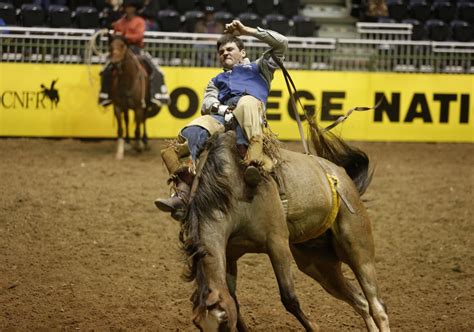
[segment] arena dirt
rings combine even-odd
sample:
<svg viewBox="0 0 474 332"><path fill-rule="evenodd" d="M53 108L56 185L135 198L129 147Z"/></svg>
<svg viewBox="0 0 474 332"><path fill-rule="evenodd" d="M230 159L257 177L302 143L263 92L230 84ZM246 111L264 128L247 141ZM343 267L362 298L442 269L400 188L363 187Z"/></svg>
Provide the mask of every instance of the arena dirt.
<svg viewBox="0 0 474 332"><path fill-rule="evenodd" d="M130 151L120 163L114 159L115 142L111 141L87 142L78 140L2 139L0 143L0 330L126 330L191 331L191 285L181 279L183 264L178 241L178 224L153 206L154 198L168 195L167 176L158 153L164 141L152 141L152 151L138 155ZM474 145L452 144L359 143L376 164L376 173L372 184L364 197L373 221L379 284L389 311L391 327L396 331L470 331L474 329L473 186ZM260 255L247 255L239 261L238 293L244 318L253 331L301 331L296 320L283 309L268 258ZM304 310L326 331L351 331L364 329L363 322L348 305L333 298L293 266L297 292ZM285 143L289 149L301 150L299 143Z"/></svg>

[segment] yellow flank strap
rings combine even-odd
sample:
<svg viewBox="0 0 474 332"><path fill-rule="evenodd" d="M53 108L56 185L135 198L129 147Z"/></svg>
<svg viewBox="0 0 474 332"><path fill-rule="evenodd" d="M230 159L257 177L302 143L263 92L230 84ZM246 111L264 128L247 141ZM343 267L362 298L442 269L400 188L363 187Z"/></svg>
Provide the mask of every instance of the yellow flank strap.
<svg viewBox="0 0 474 332"><path fill-rule="evenodd" d="M339 210L340 204L340 198L337 192L336 188L339 182L337 177L326 172L326 176L331 190L332 202L332 207L330 213L326 217L323 224L319 230L317 235L315 237L319 236L324 233L328 229L329 229L334 222L337 216Z"/></svg>

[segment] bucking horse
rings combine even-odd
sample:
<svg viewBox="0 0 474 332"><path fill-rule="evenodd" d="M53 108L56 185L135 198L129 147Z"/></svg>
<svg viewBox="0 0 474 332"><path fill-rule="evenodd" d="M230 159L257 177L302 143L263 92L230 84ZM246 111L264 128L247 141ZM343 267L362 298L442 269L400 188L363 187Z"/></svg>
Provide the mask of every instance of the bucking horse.
<svg viewBox="0 0 474 332"><path fill-rule="evenodd" d="M202 331L246 331L247 327L240 313L236 293L237 265L238 259L247 253L264 253L269 256L278 284L282 302L287 311L294 315L307 331L318 331L318 324L309 320L301 308L296 293L290 268L293 258L300 270L321 284L323 288L333 296L350 304L363 319L369 331L390 331L388 315L377 284L374 256L374 244L369 216L360 197L369 185L372 176L367 155L362 151L349 145L341 139L320 129L314 122L310 122L311 141L317 156L280 149L276 176L269 175L259 185L251 199L243 180L243 167L235 143L235 134L231 131L217 135L210 140L199 160L186 216L181 222L180 240L188 261L187 280L195 282L195 290L192 297L194 318L193 323ZM361 288L362 294L341 272L341 263L346 263L353 271Z"/></svg>

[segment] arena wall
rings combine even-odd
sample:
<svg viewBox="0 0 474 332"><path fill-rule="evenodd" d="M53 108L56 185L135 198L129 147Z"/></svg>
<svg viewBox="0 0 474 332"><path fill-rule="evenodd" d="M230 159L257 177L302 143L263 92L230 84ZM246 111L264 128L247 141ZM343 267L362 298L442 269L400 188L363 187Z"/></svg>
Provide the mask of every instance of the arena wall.
<svg viewBox="0 0 474 332"><path fill-rule="evenodd" d="M422 141L445 142L474 142L474 75L414 74L306 71L292 71L291 75L298 88L300 98L308 113L317 112L321 125L328 125L350 108L357 106L373 106L380 101L380 105L376 111L357 112L335 130L347 139L366 141ZM72 65L0 63L0 136L83 137L116 137L116 126L111 107L103 108L97 105L100 66ZM199 115L203 92L208 81L220 71L216 68L163 67L171 99L171 105L162 108L159 114L147 121L149 137L160 138L175 137L180 128ZM296 122L289 111L289 96L281 73L277 71L268 102L268 120L273 131L283 140L294 140L299 138ZM51 84L56 81L52 90Z"/></svg>

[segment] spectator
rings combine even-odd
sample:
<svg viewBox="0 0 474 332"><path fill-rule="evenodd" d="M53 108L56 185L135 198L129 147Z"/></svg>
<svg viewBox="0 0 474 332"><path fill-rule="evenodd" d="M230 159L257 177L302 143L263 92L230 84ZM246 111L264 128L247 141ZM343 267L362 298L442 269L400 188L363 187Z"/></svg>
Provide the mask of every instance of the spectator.
<svg viewBox="0 0 474 332"><path fill-rule="evenodd" d="M224 28L223 24L215 20L214 7L208 6L205 9L205 15L203 19L197 21L194 27L194 33L210 33L223 34ZM196 44L194 47L198 49L197 52L197 58L199 66L208 67L215 66L216 62L214 55L214 47L209 45L202 45Z"/></svg>
<svg viewBox="0 0 474 332"><path fill-rule="evenodd" d="M215 16L214 7L208 5L205 9L205 13L204 20L198 20L195 25L194 30L194 32L199 33L209 33L222 34L224 30L224 27L222 23L215 20Z"/></svg>
<svg viewBox="0 0 474 332"><path fill-rule="evenodd" d="M34 0L32 3L36 5L41 6L44 11L47 12L49 8L49 5L62 5L66 6L67 5L67 1L65 0Z"/></svg>
<svg viewBox="0 0 474 332"><path fill-rule="evenodd" d="M388 11L385 0L368 0L368 5L366 15L370 18L387 17L388 15Z"/></svg>

